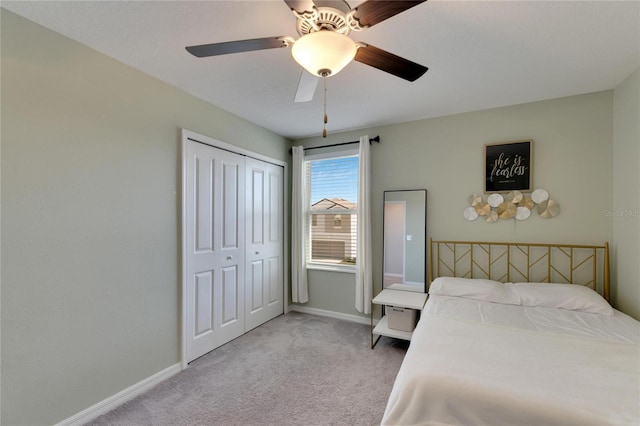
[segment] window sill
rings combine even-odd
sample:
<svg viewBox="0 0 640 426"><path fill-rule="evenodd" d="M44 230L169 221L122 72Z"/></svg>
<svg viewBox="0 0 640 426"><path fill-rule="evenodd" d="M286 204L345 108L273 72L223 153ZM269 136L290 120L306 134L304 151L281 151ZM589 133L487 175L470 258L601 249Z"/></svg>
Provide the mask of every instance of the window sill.
<svg viewBox="0 0 640 426"><path fill-rule="evenodd" d="M356 270L355 266L339 265L329 265L313 263L306 263L307 270L316 270L333 272L344 273L355 274Z"/></svg>

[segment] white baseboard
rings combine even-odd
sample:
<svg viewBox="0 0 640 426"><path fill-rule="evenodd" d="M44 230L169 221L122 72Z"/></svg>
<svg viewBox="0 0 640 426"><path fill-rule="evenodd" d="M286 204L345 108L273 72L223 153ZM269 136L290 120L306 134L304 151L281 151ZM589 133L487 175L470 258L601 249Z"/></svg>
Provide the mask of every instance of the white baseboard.
<svg viewBox="0 0 640 426"><path fill-rule="evenodd" d="M393 278L399 277L403 277L403 275L402 274L392 273L384 273L383 276L386 277L395 277Z"/></svg>
<svg viewBox="0 0 640 426"><path fill-rule="evenodd" d="M343 320L349 321L362 324L370 325L370 316L364 317L356 315L342 313L315 308L292 304L289 307L289 311L293 311L328 317ZM374 319L374 325L378 322Z"/></svg>
<svg viewBox="0 0 640 426"><path fill-rule="evenodd" d="M182 371L181 363L177 363L135 384L112 396L60 422L56 426L70 426L81 425L86 423L130 400L163 381Z"/></svg>

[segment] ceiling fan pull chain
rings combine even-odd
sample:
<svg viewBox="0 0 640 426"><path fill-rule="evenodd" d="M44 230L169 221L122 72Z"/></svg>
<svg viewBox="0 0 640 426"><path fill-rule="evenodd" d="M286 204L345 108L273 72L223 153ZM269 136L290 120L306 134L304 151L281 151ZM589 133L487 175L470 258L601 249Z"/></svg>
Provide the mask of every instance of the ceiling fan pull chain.
<svg viewBox="0 0 640 426"><path fill-rule="evenodd" d="M326 98L327 94L326 83L326 76L322 76L324 91L323 105L324 113L324 123L322 135L325 139L327 134L326 129L326 124L328 121L328 117L326 111Z"/></svg>

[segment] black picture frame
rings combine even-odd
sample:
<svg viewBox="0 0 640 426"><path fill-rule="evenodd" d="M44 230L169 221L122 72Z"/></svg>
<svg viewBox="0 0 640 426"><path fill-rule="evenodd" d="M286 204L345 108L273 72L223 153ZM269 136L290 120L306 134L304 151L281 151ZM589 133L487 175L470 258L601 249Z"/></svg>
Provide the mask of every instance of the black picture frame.
<svg viewBox="0 0 640 426"><path fill-rule="evenodd" d="M484 193L519 191L532 191L532 177L533 163L532 150L533 140L520 140L518 141L506 142L487 144L484 145L485 170L484 175Z"/></svg>

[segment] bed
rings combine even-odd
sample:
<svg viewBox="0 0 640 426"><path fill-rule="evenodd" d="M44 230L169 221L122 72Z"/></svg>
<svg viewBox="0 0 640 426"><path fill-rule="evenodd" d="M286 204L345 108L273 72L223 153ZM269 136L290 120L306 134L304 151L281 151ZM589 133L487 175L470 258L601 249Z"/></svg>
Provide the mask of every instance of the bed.
<svg viewBox="0 0 640 426"><path fill-rule="evenodd" d="M382 425L640 425L640 322L614 309L607 303L609 296L608 246L431 241L429 298L414 332L408 351L397 376L382 419Z"/></svg>

